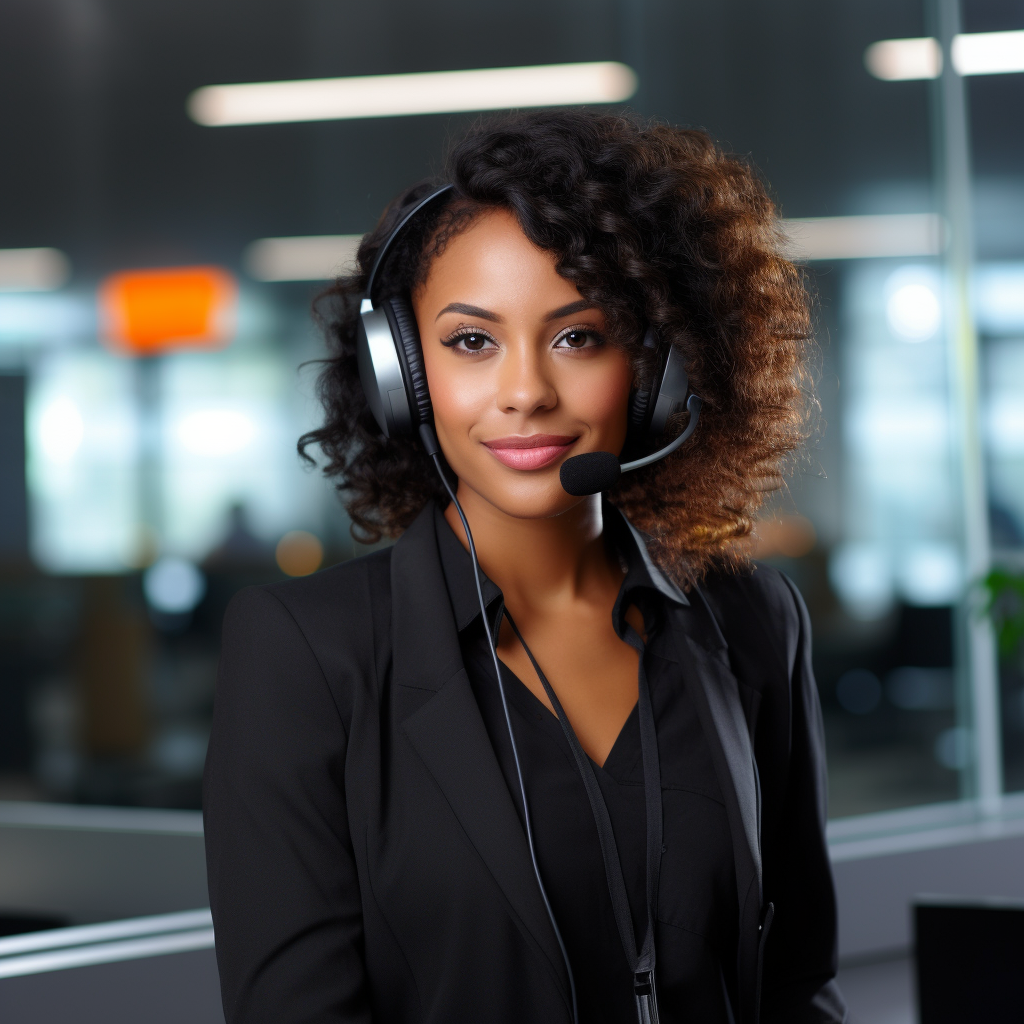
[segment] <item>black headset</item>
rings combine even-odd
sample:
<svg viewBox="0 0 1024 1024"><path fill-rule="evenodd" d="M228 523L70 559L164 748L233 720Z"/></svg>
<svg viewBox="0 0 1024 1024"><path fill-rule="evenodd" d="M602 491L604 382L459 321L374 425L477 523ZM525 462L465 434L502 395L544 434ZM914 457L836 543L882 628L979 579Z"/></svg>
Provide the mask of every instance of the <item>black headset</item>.
<svg viewBox="0 0 1024 1024"><path fill-rule="evenodd" d="M452 190L454 186L446 183L419 201L399 221L380 248L370 272L360 308L357 349L360 380L370 409L385 438L418 434L423 426L432 428L433 415L417 324L409 296L399 294L374 305L374 288L389 251L406 226L424 208ZM661 437L672 417L685 407L691 413L687 429L669 445L652 455L622 465L610 452L588 453L565 461L561 480L568 493L583 495L606 489L619 474L651 463L673 452L695 431L702 399L689 393L688 375L681 356L674 345L660 343L653 329L648 328L643 343L645 349L656 351L656 367L648 386L634 390L630 398L628 418L631 439L641 444Z"/></svg>

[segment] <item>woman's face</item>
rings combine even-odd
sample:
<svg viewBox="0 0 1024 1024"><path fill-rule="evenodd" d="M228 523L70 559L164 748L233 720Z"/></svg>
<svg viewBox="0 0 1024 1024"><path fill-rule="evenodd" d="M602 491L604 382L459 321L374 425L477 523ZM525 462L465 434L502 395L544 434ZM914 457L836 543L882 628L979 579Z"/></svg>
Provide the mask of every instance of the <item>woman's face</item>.
<svg viewBox="0 0 1024 1024"><path fill-rule="evenodd" d="M498 209L482 213L433 260L425 283L413 295L438 438L444 454L461 483L504 513L523 519L556 516L584 500L568 495L559 484L559 466L570 456L602 449L619 455L624 444L632 373L626 353L606 339L604 315L555 271L555 257L535 246L524 234L513 214Z"/></svg>

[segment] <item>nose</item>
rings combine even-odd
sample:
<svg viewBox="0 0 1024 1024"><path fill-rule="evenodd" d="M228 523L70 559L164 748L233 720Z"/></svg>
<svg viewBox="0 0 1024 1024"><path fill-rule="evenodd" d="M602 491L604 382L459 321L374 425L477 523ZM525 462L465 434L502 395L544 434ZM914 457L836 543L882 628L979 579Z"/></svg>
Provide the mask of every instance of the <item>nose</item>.
<svg viewBox="0 0 1024 1024"><path fill-rule="evenodd" d="M554 408L558 400L558 396L543 356L530 341L510 341L499 368L497 403L502 412L516 412L526 416L536 412Z"/></svg>

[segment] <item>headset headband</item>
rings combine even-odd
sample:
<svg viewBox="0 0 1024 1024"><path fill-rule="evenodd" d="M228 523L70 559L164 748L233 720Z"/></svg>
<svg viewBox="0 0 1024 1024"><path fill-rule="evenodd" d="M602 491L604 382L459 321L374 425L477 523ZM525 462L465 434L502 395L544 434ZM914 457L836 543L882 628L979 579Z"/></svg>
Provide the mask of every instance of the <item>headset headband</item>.
<svg viewBox="0 0 1024 1024"><path fill-rule="evenodd" d="M377 275L392 245L409 222L426 206L442 195L453 189L455 185L449 184L443 185L436 189L421 200L407 213L392 231L379 250L368 278L366 289L366 296L372 300L373 289Z"/></svg>

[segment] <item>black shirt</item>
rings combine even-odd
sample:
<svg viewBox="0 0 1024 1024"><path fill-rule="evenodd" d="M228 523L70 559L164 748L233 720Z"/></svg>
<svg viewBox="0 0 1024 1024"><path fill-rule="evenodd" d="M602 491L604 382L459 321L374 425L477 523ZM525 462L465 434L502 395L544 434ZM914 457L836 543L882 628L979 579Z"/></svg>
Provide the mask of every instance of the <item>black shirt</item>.
<svg viewBox="0 0 1024 1024"><path fill-rule="evenodd" d="M626 574L612 612L615 630L623 636L626 610L635 604L643 615L647 637L643 658L654 710L662 775L664 840L656 930L658 1004L663 1024L726 1024L732 1019L728 993L733 987L738 914L731 836L724 802L708 746L663 611L666 602L688 603L686 596L655 568L639 535L613 506L604 504L605 538ZM630 973L615 923L595 822L580 774L558 720L505 665L503 676L527 793L539 867L574 971L581 1024L630 1024L637 1019ZM480 620L470 557L439 511L434 525L467 673L513 801L522 815L518 783L492 660ZM645 895L646 826L638 710L635 705L602 767L594 766L612 821L639 948L648 923ZM485 578L483 590L490 617L499 614L501 591Z"/></svg>

